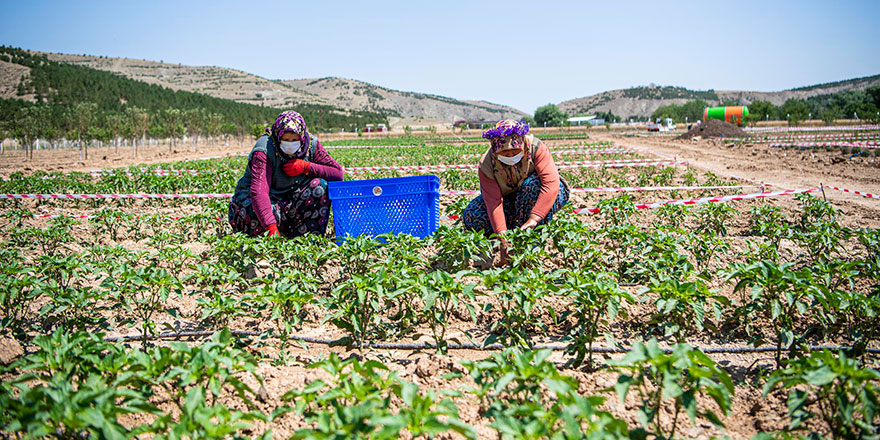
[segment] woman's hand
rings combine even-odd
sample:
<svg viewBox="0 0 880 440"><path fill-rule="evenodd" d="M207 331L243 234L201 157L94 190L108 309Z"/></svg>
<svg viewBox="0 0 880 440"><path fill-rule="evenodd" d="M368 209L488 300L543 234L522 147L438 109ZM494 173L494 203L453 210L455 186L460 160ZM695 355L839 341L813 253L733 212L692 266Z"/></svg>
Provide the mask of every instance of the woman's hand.
<svg viewBox="0 0 880 440"><path fill-rule="evenodd" d="M505 238L501 237L500 242L498 249L498 255L499 259L498 266L506 266L510 263L509 252L509 243Z"/></svg>
<svg viewBox="0 0 880 440"><path fill-rule="evenodd" d="M295 159L284 164L282 168L285 174L291 177L297 176L301 174L307 173L310 167L310 162L303 160L299 159Z"/></svg>
<svg viewBox="0 0 880 440"><path fill-rule="evenodd" d="M267 237L280 237L280 233L277 227L277 224L272 224L268 226L267 227Z"/></svg>
<svg viewBox="0 0 880 440"><path fill-rule="evenodd" d="M541 218L533 214L529 218L521 227L522 230L533 228L537 226L541 219Z"/></svg>

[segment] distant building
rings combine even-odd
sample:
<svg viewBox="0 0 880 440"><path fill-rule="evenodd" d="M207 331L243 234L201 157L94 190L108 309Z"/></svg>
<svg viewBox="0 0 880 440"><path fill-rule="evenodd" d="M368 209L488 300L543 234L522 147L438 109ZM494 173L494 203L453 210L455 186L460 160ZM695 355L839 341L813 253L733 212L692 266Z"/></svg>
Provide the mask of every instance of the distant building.
<svg viewBox="0 0 880 440"><path fill-rule="evenodd" d="M497 121L479 120L456 120L453 125L456 127L464 127L468 129L475 129L490 128L494 126Z"/></svg>
<svg viewBox="0 0 880 440"><path fill-rule="evenodd" d="M602 118L597 118L594 114L589 116L583 116L568 118L567 120L571 125L575 125L580 126L586 123L592 126L603 125L605 124L605 120Z"/></svg>
<svg viewBox="0 0 880 440"><path fill-rule="evenodd" d="M388 130L385 124L367 124L365 125L364 132L387 132Z"/></svg>

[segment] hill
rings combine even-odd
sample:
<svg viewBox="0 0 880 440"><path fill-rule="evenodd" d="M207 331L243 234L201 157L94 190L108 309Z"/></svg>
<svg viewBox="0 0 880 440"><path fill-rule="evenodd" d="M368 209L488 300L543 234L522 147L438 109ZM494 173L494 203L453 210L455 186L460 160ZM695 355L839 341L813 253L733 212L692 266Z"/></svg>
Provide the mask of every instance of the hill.
<svg viewBox="0 0 880 440"><path fill-rule="evenodd" d="M495 120L522 117L525 113L511 107L480 101L464 101L437 95L399 91L355 80L335 77L290 80L283 83L317 96L336 106L357 110L381 112L391 116L406 117L420 117L448 121L455 119L480 120Z"/></svg>
<svg viewBox="0 0 880 440"><path fill-rule="evenodd" d="M117 58L66 54L33 52L37 54L45 54L50 60L62 62L116 73L127 78L176 90L201 93L218 98L233 100L237 102L280 108L296 103L313 104L328 104L327 101L284 84L234 69L210 66L192 66L126 58Z"/></svg>
<svg viewBox="0 0 880 440"><path fill-rule="evenodd" d="M450 121L454 118L491 120L524 116L524 112L510 107L479 101L469 101L428 94L399 91L354 80L339 78L301 79L293 80L271 80L230 68L210 66L191 66L144 60L54 53L43 53L51 60L117 73L125 77L175 90L190 91L239 102L285 108L298 104L331 105L345 110L379 112L391 116L421 118L445 121Z"/></svg>
<svg viewBox="0 0 880 440"><path fill-rule="evenodd" d="M758 100L767 101L779 106L789 99L804 99L852 90L862 90L873 85L880 84L880 75L871 76L774 92L718 90L699 91L686 89L681 87L661 86L642 86L608 91L594 95L565 101L557 105L560 109L570 114L609 112L626 118L633 117L647 118L659 107L671 104L680 105L692 100L701 99L713 105L729 102L746 105Z"/></svg>
<svg viewBox="0 0 880 440"><path fill-rule="evenodd" d="M215 97L206 94L172 89L131 79L116 73L89 68L82 65L53 61L45 56L24 50L0 46L0 73L7 83L0 90L0 121L8 122L17 118L20 109L30 106L47 107L57 117L79 103L92 103L97 111L105 116L122 113L134 107L140 108L152 117L168 109L201 112L205 120L209 114L225 122L234 124L243 131L249 131L250 126L274 120L281 109ZM377 113L350 111L322 104L301 104L298 109L314 128L322 129L345 127L367 123L386 122L387 118ZM56 130L64 130L62 118L56 117L53 121Z"/></svg>

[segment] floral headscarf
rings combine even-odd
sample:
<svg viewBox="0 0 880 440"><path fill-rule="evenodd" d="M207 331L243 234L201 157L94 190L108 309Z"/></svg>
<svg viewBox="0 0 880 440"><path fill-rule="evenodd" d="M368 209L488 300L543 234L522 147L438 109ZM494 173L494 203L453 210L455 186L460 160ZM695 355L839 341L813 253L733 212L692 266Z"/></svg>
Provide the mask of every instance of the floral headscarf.
<svg viewBox="0 0 880 440"><path fill-rule="evenodd" d="M266 129L265 135L271 136L275 144L278 145L282 136L287 132L293 132L297 134L301 137L302 147L295 155L296 158L304 158L308 151L311 141L311 137L306 129L306 125L304 119L298 112L292 111L285 111L278 116L274 124ZM282 155L287 156L278 149L277 151Z"/></svg>
<svg viewBox="0 0 880 440"><path fill-rule="evenodd" d="M518 189L521 183L533 170L532 144L534 140L533 136L527 135L529 131L529 124L523 121L501 120L493 128L484 132L482 137L489 140L491 144L490 148L480 165L480 169L487 175L493 175L503 193L507 194ZM500 151L517 150L522 151L523 159L515 165L509 166L496 159Z"/></svg>

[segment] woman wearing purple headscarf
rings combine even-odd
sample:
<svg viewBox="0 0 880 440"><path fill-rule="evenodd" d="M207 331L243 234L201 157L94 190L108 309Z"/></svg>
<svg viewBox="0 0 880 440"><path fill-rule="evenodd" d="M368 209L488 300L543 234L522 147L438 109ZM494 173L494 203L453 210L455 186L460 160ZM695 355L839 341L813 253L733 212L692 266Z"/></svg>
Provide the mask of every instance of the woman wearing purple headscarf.
<svg viewBox="0 0 880 440"><path fill-rule="evenodd" d="M568 203L569 193L568 185L561 179L548 147L539 139L529 134L529 125L523 121L501 120L491 129L484 132L482 137L490 141L490 147L480 160L478 172L481 194L471 201L463 212L462 219L465 229L484 232L488 236L496 233L500 238L499 256L502 265L508 262L508 242L502 235L510 228L527 229L546 224L558 210Z"/></svg>
<svg viewBox="0 0 880 440"><path fill-rule="evenodd" d="M229 209L229 221L234 231L254 236L260 235L294 237L309 233L321 235L325 233L330 213L327 181L342 181L343 169L325 150L319 141L306 130L305 121L298 112L287 111L280 114L273 125L257 141L249 156L248 166L242 178L238 181Z"/></svg>

